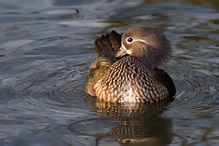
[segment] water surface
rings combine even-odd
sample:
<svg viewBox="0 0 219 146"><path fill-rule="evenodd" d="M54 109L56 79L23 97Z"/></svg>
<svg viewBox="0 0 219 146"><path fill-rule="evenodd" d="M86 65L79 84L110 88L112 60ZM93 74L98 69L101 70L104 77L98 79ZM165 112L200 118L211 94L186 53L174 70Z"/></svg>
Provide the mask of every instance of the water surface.
<svg viewBox="0 0 219 146"><path fill-rule="evenodd" d="M162 0L152 1L140 0L136 1L78 0L73 1L67 0L0 0L0 131L0 145L7 145L97 145L143 144L150 144L190 145L219 145L219 122L218 113L219 109L218 78L218 68L219 64L218 43L219 38L218 31L218 2L211 0L203 0L199 1L191 0L181 1ZM167 64L161 66L174 80L177 90L174 101L165 100L154 104L115 104L102 102L86 95L83 87L85 78L89 71L89 66L97 57L93 43L97 37L114 29L120 33L135 25L147 25L158 29L164 33L172 43L173 57Z"/></svg>

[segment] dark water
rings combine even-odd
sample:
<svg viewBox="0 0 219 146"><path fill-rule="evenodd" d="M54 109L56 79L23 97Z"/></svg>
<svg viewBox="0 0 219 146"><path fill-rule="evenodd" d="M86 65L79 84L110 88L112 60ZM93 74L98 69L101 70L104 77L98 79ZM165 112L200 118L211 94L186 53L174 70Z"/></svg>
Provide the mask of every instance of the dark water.
<svg viewBox="0 0 219 146"><path fill-rule="evenodd" d="M0 0L0 145L10 146L15 145L52 145L114 145L127 144L162 145L166 144L175 145L219 145L219 96L218 92L219 58L219 33L218 29L219 19L218 0L173 0L133 1L111 0L106 1L94 0ZM167 64L161 67L171 75L177 87L177 93L174 101L163 101L153 104L144 105L140 104L113 104L101 102L86 95L83 86L91 62L96 59L97 55L93 48L93 42L97 37L114 29L120 33L124 32L128 28L136 25L146 25L157 28L165 34L172 43L173 57Z"/></svg>

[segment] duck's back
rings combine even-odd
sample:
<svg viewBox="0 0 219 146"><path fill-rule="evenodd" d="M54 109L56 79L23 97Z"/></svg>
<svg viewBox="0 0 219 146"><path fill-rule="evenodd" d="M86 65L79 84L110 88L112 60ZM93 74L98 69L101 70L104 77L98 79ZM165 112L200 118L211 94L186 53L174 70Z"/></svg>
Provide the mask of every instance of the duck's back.
<svg viewBox="0 0 219 146"><path fill-rule="evenodd" d="M103 77L103 78L96 83L94 87L95 88L96 96L101 99L113 102L152 102L161 100L169 96L168 90L161 82L157 82L156 78L156 74L154 70L151 70L144 66L141 61L140 61L135 57L129 56L127 56L117 61L109 68L107 72Z"/></svg>

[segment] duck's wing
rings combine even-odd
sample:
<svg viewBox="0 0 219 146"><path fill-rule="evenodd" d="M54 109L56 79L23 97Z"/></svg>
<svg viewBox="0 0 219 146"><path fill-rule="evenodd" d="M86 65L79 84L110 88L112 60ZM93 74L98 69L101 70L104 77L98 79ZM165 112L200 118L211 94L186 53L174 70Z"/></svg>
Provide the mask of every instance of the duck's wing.
<svg viewBox="0 0 219 146"><path fill-rule="evenodd" d="M94 43L96 52L100 55L99 56L90 66L90 71L86 79L85 84L85 89L86 93L92 96L95 96L95 93L94 86L105 74L111 65L117 60L115 56L120 47L121 41L121 36L115 31L111 31L109 34L103 35L100 37L96 39Z"/></svg>
<svg viewBox="0 0 219 146"><path fill-rule="evenodd" d="M159 68L155 68L157 69L154 69L154 74L156 81L160 84L161 84L166 87L169 93L169 96L167 97L173 97L175 95L176 91L176 89L174 83L172 79L168 74L168 73L163 70Z"/></svg>
<svg viewBox="0 0 219 146"><path fill-rule="evenodd" d="M94 43L96 52L100 55L98 56L111 57L115 57L115 55L118 51L121 45L121 37L116 31L112 30L109 34L103 35L97 39L96 39Z"/></svg>

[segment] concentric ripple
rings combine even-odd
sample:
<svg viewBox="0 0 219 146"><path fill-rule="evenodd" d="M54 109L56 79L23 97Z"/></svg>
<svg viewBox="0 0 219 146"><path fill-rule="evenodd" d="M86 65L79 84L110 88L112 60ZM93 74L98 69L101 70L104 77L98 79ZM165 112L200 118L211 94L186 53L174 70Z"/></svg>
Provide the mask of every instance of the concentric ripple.
<svg viewBox="0 0 219 146"><path fill-rule="evenodd" d="M79 0L75 1L63 0L40 0L36 1L10 0L8 1L0 1L0 100L0 145L100 145L136 144L143 145L164 145L168 144L179 145L218 145L218 113L219 109L218 80L219 71L218 48L218 10L216 1L203 0L198 2L190 1L130 1L116 0L109 1ZM135 25L147 25L158 29L164 33L171 42L173 50L173 56L167 64L161 67L172 77L177 89L174 101L164 101L153 104L112 104L99 101L94 97L90 97L85 94L83 85L91 63L98 56L93 48L93 43L96 38L115 29L120 33Z"/></svg>

